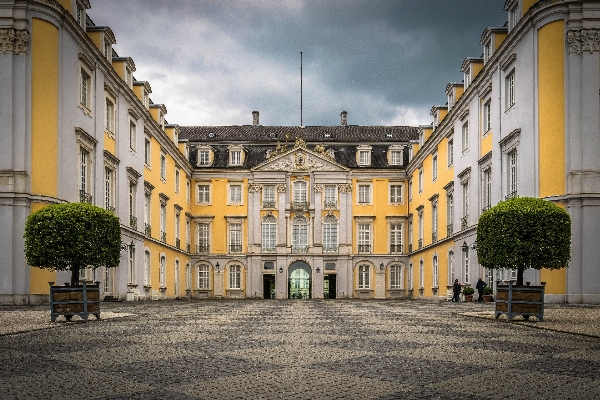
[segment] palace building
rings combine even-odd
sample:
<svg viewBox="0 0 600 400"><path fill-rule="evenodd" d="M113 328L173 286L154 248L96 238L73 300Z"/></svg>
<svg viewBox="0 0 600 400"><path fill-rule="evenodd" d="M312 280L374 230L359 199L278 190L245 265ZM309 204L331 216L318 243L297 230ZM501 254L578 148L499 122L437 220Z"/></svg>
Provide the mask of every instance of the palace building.
<svg viewBox="0 0 600 400"><path fill-rule="evenodd" d="M525 271L525 279L535 284L546 281L546 301L600 302L600 271L594 264L600 257L600 75L600 1L560 0L506 0L508 23L502 27L485 29L480 39L481 57L467 57L457 67L457 83L449 83L440 95L442 105L432 106L429 126L362 126L348 124L348 113L341 112L339 126L262 126L257 110L248 115L251 124L240 126L180 126L166 122L167 105L154 103L150 82L138 80L134 59L116 53L117 38L108 26L96 25L86 14L90 0L0 0L0 223L0 303L31 304L48 301L49 283L69 281L69 275L27 266L22 245L26 216L45 205L62 202L87 202L113 211L120 219L124 248L118 268L81 271L81 280L100 282L103 298L129 301L180 298L263 298L267 299L414 298L445 301L454 278L469 286L481 277L490 283L515 279L510 271L487 271L478 266L476 250L476 226L480 213L511 196L536 196L555 202L568 211L573 222L572 255L569 268L552 271Z"/></svg>

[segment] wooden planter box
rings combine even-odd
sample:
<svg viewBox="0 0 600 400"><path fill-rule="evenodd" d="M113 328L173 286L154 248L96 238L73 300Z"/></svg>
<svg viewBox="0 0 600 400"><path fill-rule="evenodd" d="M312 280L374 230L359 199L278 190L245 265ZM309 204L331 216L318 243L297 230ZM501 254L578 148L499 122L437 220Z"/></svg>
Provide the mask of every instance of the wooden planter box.
<svg viewBox="0 0 600 400"><path fill-rule="evenodd" d="M96 319L100 319L100 298L99 283L92 285L87 285L84 281L83 285L71 286L53 286L54 282L49 282L50 286L50 300L51 322L55 322L56 318L61 315L65 316L66 320L70 321L73 315L77 315L87 321L89 314L95 315Z"/></svg>
<svg viewBox="0 0 600 400"><path fill-rule="evenodd" d="M521 314L526 320L531 316L535 316L539 321L543 321L544 305L545 282L540 286L519 286L513 285L511 281L508 285L498 285L497 287L495 311L497 319L501 315L506 315L508 320L512 320L516 316Z"/></svg>

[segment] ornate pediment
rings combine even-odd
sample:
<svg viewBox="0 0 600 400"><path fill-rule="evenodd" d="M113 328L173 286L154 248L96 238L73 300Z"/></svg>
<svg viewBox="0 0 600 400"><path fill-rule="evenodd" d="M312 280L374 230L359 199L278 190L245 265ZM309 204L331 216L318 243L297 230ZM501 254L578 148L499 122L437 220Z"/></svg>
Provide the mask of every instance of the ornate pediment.
<svg viewBox="0 0 600 400"><path fill-rule="evenodd" d="M253 171L284 171L289 172L312 171L347 171L348 169L339 164L334 161L330 153L319 147L319 151L308 150L305 146L299 146L277 155L269 157L267 161L253 168Z"/></svg>

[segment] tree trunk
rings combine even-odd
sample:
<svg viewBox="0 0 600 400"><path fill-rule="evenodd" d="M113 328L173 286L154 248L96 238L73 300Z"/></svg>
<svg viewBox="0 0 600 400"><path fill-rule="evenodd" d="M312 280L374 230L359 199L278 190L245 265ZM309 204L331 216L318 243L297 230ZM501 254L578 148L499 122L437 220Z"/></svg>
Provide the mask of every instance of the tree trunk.
<svg viewBox="0 0 600 400"><path fill-rule="evenodd" d="M74 286L79 284L79 273L80 267L78 266L73 266L71 270L72 271L71 280L71 286Z"/></svg>
<svg viewBox="0 0 600 400"><path fill-rule="evenodd" d="M518 267L517 274L517 280L516 285L519 286L523 286L523 282L524 268L522 267Z"/></svg>

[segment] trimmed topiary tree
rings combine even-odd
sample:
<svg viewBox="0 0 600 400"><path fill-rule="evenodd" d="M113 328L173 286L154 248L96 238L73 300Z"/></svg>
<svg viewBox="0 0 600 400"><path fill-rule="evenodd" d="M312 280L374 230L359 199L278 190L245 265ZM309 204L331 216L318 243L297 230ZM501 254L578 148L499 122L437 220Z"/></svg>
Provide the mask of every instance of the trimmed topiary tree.
<svg viewBox="0 0 600 400"><path fill-rule="evenodd" d="M477 228L477 255L480 265L486 268L497 269L503 268L517 270L517 285L523 285L523 273L525 269L558 269L567 267L570 260L571 248L571 222L569 214L564 210L551 202L536 198L523 197L510 199L502 202L483 213L480 217Z"/></svg>
<svg viewBox="0 0 600 400"><path fill-rule="evenodd" d="M29 265L41 268L62 271L71 271L71 285L77 285L79 278L79 272L81 268L116 267L119 263L121 247L121 240L120 223L118 217L110 212L99 207L83 203L67 203L47 206L31 214L26 221L24 237L25 241L25 256Z"/></svg>

